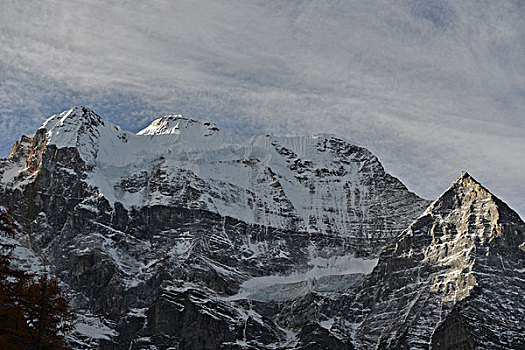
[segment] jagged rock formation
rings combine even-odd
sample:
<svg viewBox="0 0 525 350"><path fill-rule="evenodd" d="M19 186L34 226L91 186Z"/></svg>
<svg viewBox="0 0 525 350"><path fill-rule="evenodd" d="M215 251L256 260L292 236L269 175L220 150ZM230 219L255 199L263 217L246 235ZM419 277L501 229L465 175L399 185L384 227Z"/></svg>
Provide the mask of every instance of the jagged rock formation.
<svg viewBox="0 0 525 350"><path fill-rule="evenodd" d="M525 284L523 277L525 225L516 213L472 178L465 171L397 240L384 251L374 272L366 278L356 297L346 298L345 313L341 319L357 323L355 330L349 333L343 321L337 324L338 331L355 339L358 348L401 349L411 348L424 349L519 349L525 346L523 295Z"/></svg>
<svg viewBox="0 0 525 350"><path fill-rule="evenodd" d="M44 260L69 290L80 321L71 341L75 348L126 349L287 349L420 348L474 347L489 341L496 347L519 348L523 314L519 297L523 291L523 223L518 216L465 174L405 231L430 203L407 190L401 182L385 172L378 159L367 150L330 135L303 137L239 136L209 124L178 116L161 117L136 135L103 120L90 109L78 107L50 117L34 135L24 137L14 145L10 157L0 162L0 202L12 208L27 236L23 244ZM492 325L477 309L499 321L512 323L502 336L493 337L505 324ZM495 288L505 283L507 289Z"/></svg>

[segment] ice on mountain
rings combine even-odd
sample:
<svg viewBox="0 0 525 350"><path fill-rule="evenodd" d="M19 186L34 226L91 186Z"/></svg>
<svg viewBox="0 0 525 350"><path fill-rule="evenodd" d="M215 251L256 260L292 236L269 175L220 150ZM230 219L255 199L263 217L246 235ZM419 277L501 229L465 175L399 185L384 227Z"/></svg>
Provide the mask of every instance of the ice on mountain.
<svg viewBox="0 0 525 350"><path fill-rule="evenodd" d="M325 258L316 255L310 249L310 269L304 272L298 272L288 275L276 275L257 277L251 278L243 283L238 294L229 298L234 299L249 299L265 301L272 300L279 301L292 300L313 291L320 292L329 292L344 291L357 285L361 282L365 274L369 274L377 264L378 259L366 259L356 258L352 255L338 256L333 256L329 258Z"/></svg>

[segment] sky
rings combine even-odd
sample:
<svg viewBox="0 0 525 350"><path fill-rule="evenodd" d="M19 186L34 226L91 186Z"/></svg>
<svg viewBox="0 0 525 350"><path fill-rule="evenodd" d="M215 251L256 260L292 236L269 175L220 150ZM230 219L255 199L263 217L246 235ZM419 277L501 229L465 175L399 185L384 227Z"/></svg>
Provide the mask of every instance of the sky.
<svg viewBox="0 0 525 350"><path fill-rule="evenodd" d="M438 197L464 169L525 218L525 23L525 0L356 0L172 1L0 0L0 156L7 156L11 145L23 134L32 134L48 116L77 105L90 107L107 120L136 133L159 115L180 114L204 121L210 121L241 134L308 135L320 133L332 133L366 147L379 157L387 171L401 179L411 190L428 199Z"/></svg>

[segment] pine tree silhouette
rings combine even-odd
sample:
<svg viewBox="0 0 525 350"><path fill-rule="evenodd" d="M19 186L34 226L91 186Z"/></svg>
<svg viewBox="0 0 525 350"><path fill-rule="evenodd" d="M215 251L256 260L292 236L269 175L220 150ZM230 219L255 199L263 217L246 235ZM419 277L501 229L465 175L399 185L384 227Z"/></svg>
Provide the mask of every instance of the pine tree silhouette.
<svg viewBox="0 0 525 350"><path fill-rule="evenodd" d="M68 301L64 293L60 288L57 280L44 274L40 276L29 274L11 267L10 263L13 246L5 243L1 243L0 250L0 349L5 350L17 349L54 350L68 349L64 337L73 327L73 316L69 309ZM8 237L14 237L17 227L10 212L0 206L0 235Z"/></svg>

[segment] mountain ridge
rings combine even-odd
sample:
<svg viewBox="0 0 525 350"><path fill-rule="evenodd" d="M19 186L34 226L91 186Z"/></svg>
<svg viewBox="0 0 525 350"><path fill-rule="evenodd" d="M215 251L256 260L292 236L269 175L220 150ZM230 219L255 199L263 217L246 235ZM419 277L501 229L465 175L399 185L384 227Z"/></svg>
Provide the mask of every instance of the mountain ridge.
<svg viewBox="0 0 525 350"><path fill-rule="evenodd" d="M452 349L457 346L477 350L487 343L493 348L519 349L523 343L522 305L525 223L504 203L464 171L434 203L418 197L385 171L378 159L367 150L332 135L305 137L240 136L207 124L174 115L158 118L140 135L126 132L79 106L52 117L34 135L24 136L13 147L10 157L0 161L0 201L12 209L24 232L18 244L39 254L73 297L71 303L80 320L70 342L77 349L255 349Z"/></svg>
<svg viewBox="0 0 525 350"><path fill-rule="evenodd" d="M59 148L74 147L89 168L85 182L98 190L112 204L118 201L128 208L148 204L162 204L167 201L177 201L250 222L279 227L294 225L312 231L320 230L326 232L334 230L341 233L351 230L356 223L366 221L365 213L369 207L385 207L396 201L396 193L404 193L407 189L399 180L387 174L384 181L391 185L383 194L381 188L386 189L387 184L371 187L375 193L367 193L368 183L375 173L386 174L378 159L364 148L353 145L342 139L328 135L301 137L240 136L225 130L220 130L213 124L188 118L168 116L157 119L137 135L123 130L119 127L104 121L92 111L83 107L74 108L49 118L38 131L45 134L45 143ZM173 191L194 198L190 203L173 195ZM182 183L191 178L192 182L173 188L172 183ZM370 228L368 235L374 235L379 229ZM418 200L416 194L411 194L412 202ZM385 222L387 232L392 223ZM170 134L163 134L168 127Z"/></svg>

